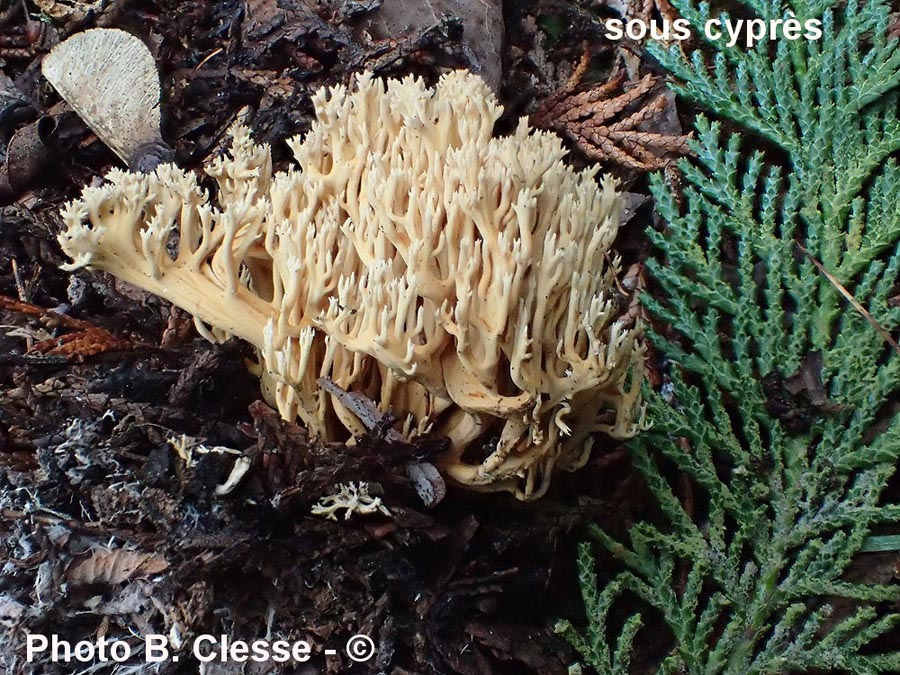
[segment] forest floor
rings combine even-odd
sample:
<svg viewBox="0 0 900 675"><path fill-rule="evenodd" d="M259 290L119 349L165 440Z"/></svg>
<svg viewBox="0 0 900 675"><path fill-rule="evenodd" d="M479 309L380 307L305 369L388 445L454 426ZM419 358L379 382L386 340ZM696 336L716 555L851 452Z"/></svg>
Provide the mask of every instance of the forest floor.
<svg viewBox="0 0 900 675"><path fill-rule="evenodd" d="M289 165L285 139L308 129L312 116L309 93L367 68L382 76L417 74L432 82L449 67L473 67L494 85L506 110L497 132L509 131L520 116L541 112L541 102L561 89L589 47L579 91L608 83L609 90L588 114L606 129L623 120L625 132L669 134L663 148L593 147L570 128L571 161L581 166L597 161L620 178L632 205L617 248L639 279L642 229L653 225L644 176L664 151L683 142L673 100L638 43L606 41L602 19L632 10L623 2L517 1L392 2L392 16L375 1L313 2L297 0L151 1L16 0L0 4L0 162L0 452L0 670L10 673L114 672L113 665L25 663L26 634L55 634L66 640L125 639L136 645L140 634L161 633L185 645L201 634L310 640L314 650L310 662L282 673L564 674L576 659L573 650L551 630L559 617L583 624L574 557L583 524L595 521L619 535L647 508L644 489L613 440L601 439L587 468L557 477L547 497L529 504L501 494L473 494L451 487L442 503L426 509L402 471L411 455L429 453L429 446L392 443L375 430L352 450L313 442L263 402L258 382L244 367L251 350L236 341L214 346L197 335L187 314L99 272L59 270L65 259L56 243L60 206L117 164L116 158L62 101L40 73L41 58L66 36L93 27L120 27L143 38L156 58L162 82L163 138L175 149L178 165L195 170L221 151L229 125L249 106L255 139L272 144L277 169ZM333 521L310 515L310 507L337 483L352 480L378 484L390 514ZM232 452L197 452L189 462L173 448L185 435L190 443L231 448L249 459L251 468L234 491L216 496L235 463ZM367 634L379 645L373 660L355 665L342 651L348 637ZM186 650L181 661L116 672L194 673L199 665ZM266 664L216 664L199 672L272 672ZM646 75L653 88L638 94L635 87ZM544 108L540 121L553 128L553 111ZM619 96L624 113L602 105Z"/></svg>

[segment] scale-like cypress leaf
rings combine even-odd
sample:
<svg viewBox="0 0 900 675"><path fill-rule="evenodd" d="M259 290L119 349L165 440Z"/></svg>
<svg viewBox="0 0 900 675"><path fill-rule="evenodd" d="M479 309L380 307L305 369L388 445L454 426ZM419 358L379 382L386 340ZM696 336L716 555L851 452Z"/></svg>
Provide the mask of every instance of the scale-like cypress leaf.
<svg viewBox="0 0 900 675"><path fill-rule="evenodd" d="M900 169L894 156L900 148L897 87L900 83L900 40L888 36L889 4L882 1L832 3L800 0L784 3L744 0L744 8L762 18L821 18L824 35L817 41L781 39L749 50L709 41L687 54L679 46L650 48L675 81L676 90L709 113L696 121L695 160L684 161L684 203L680 206L658 175L652 189L667 229L650 234L659 254L650 265L657 291L643 299L658 326L670 325L677 337L653 335L656 348L670 359L671 392L646 392L653 429L630 444L632 458L659 504L662 519L635 525L624 543L594 527L592 539L622 563L613 581L597 587L592 546L582 546L579 565L588 623L582 631L563 621L558 627L598 673L629 673L632 655L648 641L672 640L658 671L664 673L786 673L819 669L857 673L900 672L900 653L884 651L876 640L898 629L900 586L860 583L846 572L878 542L879 527L900 522L900 506L881 499L900 456L900 419L895 415L900 385L900 358L896 344L900 315L896 302L900 264ZM699 34L712 11L706 3L672 1ZM694 509L684 507L665 464L690 477L695 487ZM620 610L637 606L648 608L623 620Z"/></svg>

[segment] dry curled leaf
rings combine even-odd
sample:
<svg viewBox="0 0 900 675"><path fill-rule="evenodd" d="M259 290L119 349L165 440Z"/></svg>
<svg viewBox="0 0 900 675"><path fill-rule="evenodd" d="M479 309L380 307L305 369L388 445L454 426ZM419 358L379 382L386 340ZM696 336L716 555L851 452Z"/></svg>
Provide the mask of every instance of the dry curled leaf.
<svg viewBox="0 0 900 675"><path fill-rule="evenodd" d="M460 41L470 70L477 72L494 91L499 88L502 74L501 53L504 31L502 3L497 0L396 0L382 3L365 21L366 27L376 39L401 41L406 37L420 37L449 17L458 17L462 31Z"/></svg>
<svg viewBox="0 0 900 675"><path fill-rule="evenodd" d="M586 52L566 84L546 99L532 116L532 123L536 126L554 130L574 142L578 149L593 161L616 164L625 168L640 171L650 171L666 167L674 157L690 154L688 136L650 131L663 116L667 106L666 94L659 92L654 76L648 75L636 82L626 82L624 73L613 75L607 82L579 92L579 85L589 65L590 53Z"/></svg>
<svg viewBox="0 0 900 675"><path fill-rule="evenodd" d="M97 548L88 557L74 562L66 571L66 578L72 585L82 585L102 583L115 585L136 577L148 576L159 573L168 568L168 563L162 555L122 549Z"/></svg>

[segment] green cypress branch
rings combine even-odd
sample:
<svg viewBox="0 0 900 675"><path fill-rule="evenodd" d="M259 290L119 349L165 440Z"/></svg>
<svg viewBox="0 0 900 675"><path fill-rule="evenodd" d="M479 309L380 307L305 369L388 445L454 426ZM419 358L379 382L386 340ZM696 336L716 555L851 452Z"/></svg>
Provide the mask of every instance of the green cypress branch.
<svg viewBox="0 0 900 675"><path fill-rule="evenodd" d="M882 503L882 495L900 457L900 421L889 404L900 391L900 358L871 322L897 337L900 309L892 303L900 276L900 168L890 155L900 150L897 88L900 84L900 41L887 38L889 6L882 0L831 2L800 0L785 4L746 0L745 6L762 18L822 18L823 36L819 41L783 41L746 50L710 40L691 54L654 44L650 51L673 76L676 91L708 111L696 121L695 159L683 162L683 205L657 175L650 186L667 230L648 234L659 255L647 264L659 292L643 300L656 325L668 325L678 340L649 331L652 342L669 360L670 392L645 392L654 428L630 445L631 460L659 504L662 520L635 525L624 543L593 526L578 558L588 624L582 632L566 622L558 627L598 673L626 673L650 626L665 624L674 639L671 652L659 666L658 673L777 673L817 669L869 673L900 671L900 653L874 653L867 646L898 627L900 586L861 583L847 577L851 564L877 544L872 528L900 523L900 505ZM688 512L680 501L660 458L694 483L699 509ZM613 581L598 587L592 545L608 550L622 567ZM672 3L698 29L713 14L709 4L683 0ZM615 608L638 598L647 609L614 623ZM784 384L796 374L805 377L807 393L791 394ZM779 154L748 150L754 139L779 147ZM726 136L716 118L730 120L744 131ZM837 285L852 294L868 318L847 302Z"/></svg>

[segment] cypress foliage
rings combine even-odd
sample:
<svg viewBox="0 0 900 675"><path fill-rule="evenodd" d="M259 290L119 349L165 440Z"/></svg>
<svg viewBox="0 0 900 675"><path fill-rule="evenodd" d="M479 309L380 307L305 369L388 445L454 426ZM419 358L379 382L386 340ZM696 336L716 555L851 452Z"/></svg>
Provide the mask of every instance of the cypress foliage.
<svg viewBox="0 0 900 675"><path fill-rule="evenodd" d="M887 38L889 4L880 0L844 2L744 0L743 7L762 17L822 18L823 36L817 41L781 39L749 49L712 40L688 55L679 46L650 48L673 77L677 91L710 113L697 119L693 161L684 161L683 204L655 176L651 188L667 230L649 234L659 254L649 264L657 290L643 301L666 336L650 332L656 348L668 358L671 385L663 392L646 391L652 429L630 444L632 460L660 506L660 519L635 525L623 543L595 526L580 550L579 562L587 622L583 630L561 621L558 628L598 673L626 673L651 610L668 626L673 642L659 673L782 673L824 669L857 673L900 672L900 653L879 651L872 641L898 629L900 586L858 583L845 574L879 524L900 522L900 505L883 503L882 496L900 456L900 417L895 415L900 385L900 357L887 334L898 335L900 250L900 168L892 155L900 149L897 88L900 83L900 40ZM612 582L598 586L593 564L596 546L605 547L622 565ZM699 32L712 11L707 3L672 2ZM671 466L695 484L695 508L686 509L673 486ZM622 606L635 607L635 595L647 609L622 620ZM726 118L740 130L726 135L720 122Z"/></svg>

